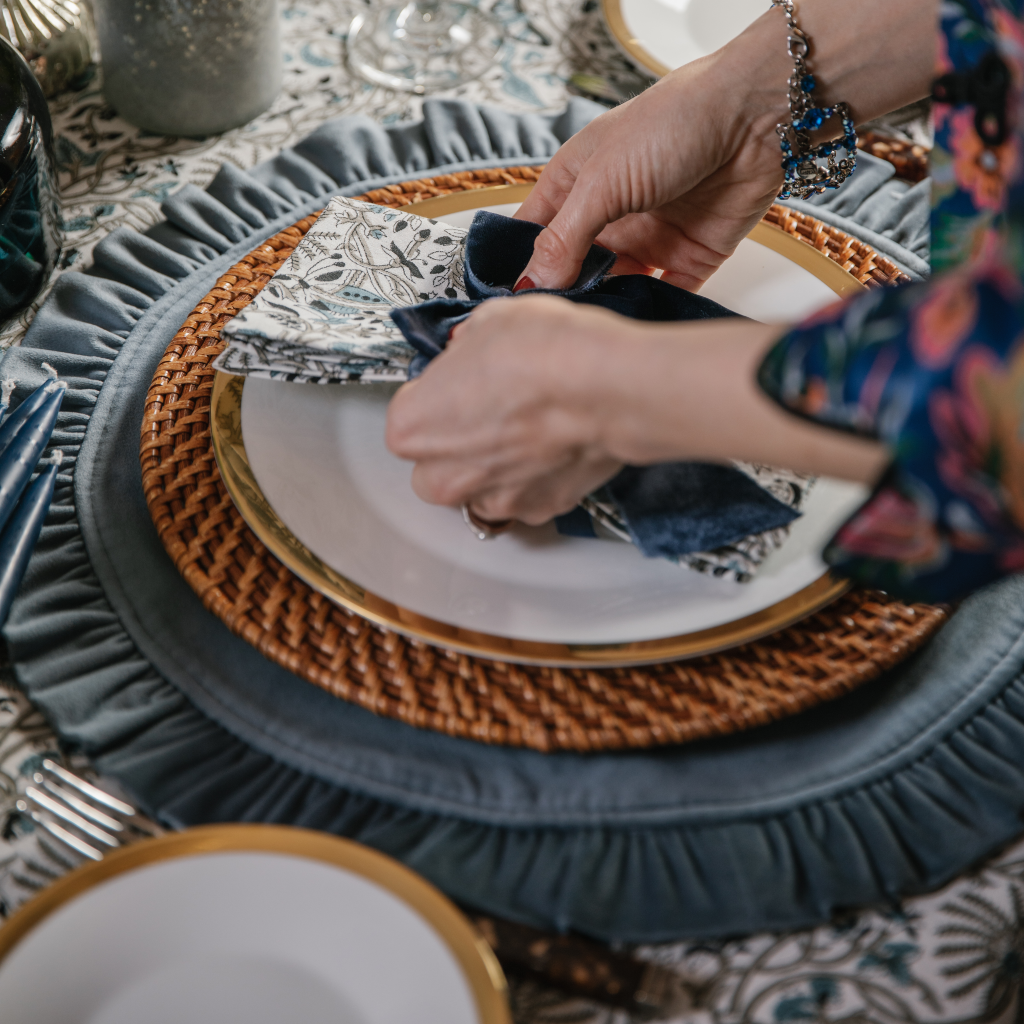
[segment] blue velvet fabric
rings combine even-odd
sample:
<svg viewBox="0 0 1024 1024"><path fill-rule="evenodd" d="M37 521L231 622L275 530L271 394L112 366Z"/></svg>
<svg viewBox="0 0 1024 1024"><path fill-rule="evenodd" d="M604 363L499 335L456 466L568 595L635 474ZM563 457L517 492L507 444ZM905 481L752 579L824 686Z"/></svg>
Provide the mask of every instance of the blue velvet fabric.
<svg viewBox="0 0 1024 1024"><path fill-rule="evenodd" d="M44 379L43 359L53 364L70 386L53 440L67 455L49 518L5 632L20 683L64 738L124 784L147 810L174 826L233 820L290 823L353 837L401 859L456 898L505 917L617 939L652 940L805 926L837 910L939 885L1020 832L1024 800L1024 581L1013 577L967 600L946 629L917 658L846 698L776 725L710 742L612 755L541 754L456 740L374 716L327 694L268 661L202 608L161 547L145 506L137 455L144 394L162 352L189 311L224 271L251 247L341 191L349 194L428 170L541 160L594 110L576 103L562 119L521 118L465 105L426 103L424 123L388 130L348 117L326 124L310 141L249 172L223 170L206 192L186 189L168 201L168 221L144 235L122 229L99 244L91 271L63 275L20 347L5 354L0 372L20 379L19 398Z"/></svg>
<svg viewBox="0 0 1024 1024"><path fill-rule="evenodd" d="M465 284L469 300L437 299L393 310L391 316L418 354L410 367L410 376L416 377L446 346L450 331L482 302L495 297L516 297L511 290L532 256L534 240L543 229L540 225L495 214L487 210L476 213L466 240L465 261ZM552 294L583 304L596 305L634 319L649 321L674 321L729 317L736 315L714 301L645 275L607 276L617 258L613 252L594 244L586 255L578 278L566 289L531 289L515 295Z"/></svg>
<svg viewBox="0 0 1024 1024"><path fill-rule="evenodd" d="M875 251L889 259L913 280L921 280L929 276L931 178L912 184L896 178L893 164L861 151L855 173L840 189L812 196L806 200L790 199L781 204L817 218L869 244Z"/></svg>
<svg viewBox="0 0 1024 1024"><path fill-rule="evenodd" d="M410 366L410 377L416 377L446 347L450 331L482 302L495 297L519 297L538 293L556 295L577 303L596 305L633 319L664 322L729 317L736 315L716 302L645 275L608 276L617 256L597 244L590 247L576 281L565 290L533 289L513 294L512 289L528 263L542 226L481 210L474 216L465 244L465 286L470 300L438 299L393 310L391 316L418 354ZM746 537L788 525L800 515L738 470L727 466L691 463L665 463L647 467L626 467L606 485L624 520L632 540L645 556L675 559L687 553L710 551ZM593 535L574 513L556 518L556 527L564 534L579 536Z"/></svg>

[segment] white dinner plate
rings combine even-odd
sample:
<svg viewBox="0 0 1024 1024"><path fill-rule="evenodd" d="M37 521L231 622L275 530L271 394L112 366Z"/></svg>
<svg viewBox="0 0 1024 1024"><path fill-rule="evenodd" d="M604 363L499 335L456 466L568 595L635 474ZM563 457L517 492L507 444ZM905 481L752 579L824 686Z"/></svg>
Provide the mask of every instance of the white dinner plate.
<svg viewBox="0 0 1024 1024"><path fill-rule="evenodd" d="M717 50L739 34L770 7L767 0L602 0L602 7L612 38L629 59L655 76L663 76L673 69Z"/></svg>
<svg viewBox="0 0 1024 1024"><path fill-rule="evenodd" d="M510 1024L502 973L492 952L455 907L422 878L387 857L351 842L304 830L270 826L231 825L193 829L126 847L57 881L14 915L0 931L0 1021L12 1024L346 1024Z"/></svg>
<svg viewBox="0 0 1024 1024"><path fill-rule="evenodd" d="M774 630L807 614L839 592L827 576L819 551L840 523L864 500L865 489L850 483L819 479L788 541L769 557L749 584L704 575L659 559L646 559L634 546L620 542L559 536L552 524L537 528L518 526L492 541L480 543L467 528L458 511L424 504L410 486L411 465L392 456L383 444L386 409L393 385L315 386L247 378L241 400L242 455L263 498L310 559L296 563L274 543L240 486L233 487L222 438L217 457L233 497L261 539L307 581L353 608L396 629L456 648L512 660L616 664L637 663L721 648ZM849 274L810 247L765 224L754 233L769 244L747 239L705 287L704 293L742 314L768 321L801 317L836 299L836 291L861 289ZM457 226L468 226L473 210L441 217ZM663 644L662 639L701 636L701 643ZM451 627L448 635L422 626L426 621ZM343 582L325 586L324 566ZM503 213L515 212L517 203L487 207ZM777 245L806 263L802 266L768 245ZM562 645L564 651L531 649L529 645Z"/></svg>

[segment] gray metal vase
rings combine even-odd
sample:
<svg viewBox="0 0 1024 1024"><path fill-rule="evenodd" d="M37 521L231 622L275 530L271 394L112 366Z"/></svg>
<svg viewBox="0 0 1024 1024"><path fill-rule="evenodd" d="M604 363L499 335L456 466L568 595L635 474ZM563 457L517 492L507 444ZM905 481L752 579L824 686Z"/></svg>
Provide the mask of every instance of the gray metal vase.
<svg viewBox="0 0 1024 1024"><path fill-rule="evenodd" d="M281 90L282 68L276 0L94 0L94 12L101 54L105 97L123 118L140 127L158 134L193 136L216 134L245 123L266 109Z"/></svg>

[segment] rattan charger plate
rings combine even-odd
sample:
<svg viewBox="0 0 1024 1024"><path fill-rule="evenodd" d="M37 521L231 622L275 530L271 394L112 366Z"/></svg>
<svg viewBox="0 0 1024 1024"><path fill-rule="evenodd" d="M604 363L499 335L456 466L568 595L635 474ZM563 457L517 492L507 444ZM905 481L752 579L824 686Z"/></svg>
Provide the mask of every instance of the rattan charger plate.
<svg viewBox="0 0 1024 1024"><path fill-rule="evenodd" d="M902 604L876 592L853 590L814 615L769 636L719 654L639 668L603 669L516 665L457 653L386 629L336 604L298 578L269 551L246 524L227 491L214 457L210 416L215 373L210 365L221 349L220 330L266 284L316 219L314 214L269 239L222 276L181 327L158 366L147 395L140 452L146 501L166 551L207 608L268 658L336 696L411 725L484 742L552 751L596 752L686 742L766 723L841 695L874 678L923 644L947 617L945 608ZM816 247L867 285L896 282L901 272L862 243L810 219L775 206L765 220ZM540 167L464 173L394 185L359 197L384 205L401 206L456 192L523 184L537 180ZM512 201L513 188L491 202Z"/></svg>

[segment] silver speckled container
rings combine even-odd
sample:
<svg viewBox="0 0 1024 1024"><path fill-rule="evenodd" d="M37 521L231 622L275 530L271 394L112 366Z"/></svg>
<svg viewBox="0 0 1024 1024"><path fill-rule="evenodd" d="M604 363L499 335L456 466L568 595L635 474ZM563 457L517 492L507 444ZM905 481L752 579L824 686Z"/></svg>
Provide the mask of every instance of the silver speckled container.
<svg viewBox="0 0 1024 1024"><path fill-rule="evenodd" d="M276 0L93 0L102 61L105 97L124 119L153 133L199 137L219 133L247 122L267 108L280 91L282 71Z"/></svg>

